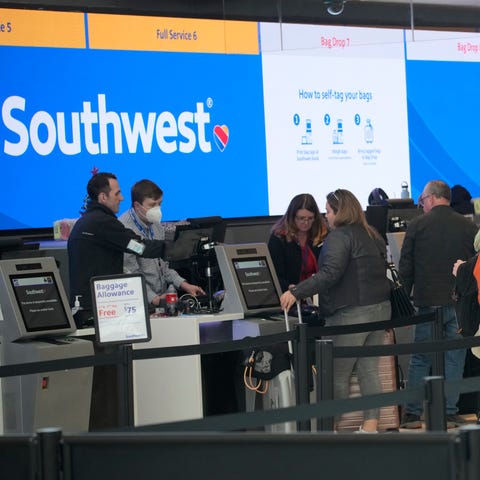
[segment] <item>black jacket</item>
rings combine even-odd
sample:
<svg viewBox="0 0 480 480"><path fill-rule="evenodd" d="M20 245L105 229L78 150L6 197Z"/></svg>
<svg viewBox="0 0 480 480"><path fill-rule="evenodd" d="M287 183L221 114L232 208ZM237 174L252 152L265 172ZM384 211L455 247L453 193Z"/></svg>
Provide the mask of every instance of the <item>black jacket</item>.
<svg viewBox="0 0 480 480"><path fill-rule="evenodd" d="M404 286L409 294L413 286L413 299L415 305L421 307L438 306L452 304L455 279L452 273L453 265L457 259L467 260L475 254L473 243L477 230L476 225L469 219L457 213L450 207L446 205L438 205L426 214L417 217L412 220L408 227L402 247L399 264L399 272Z"/></svg>
<svg viewBox="0 0 480 480"><path fill-rule="evenodd" d="M96 202L91 202L86 211L75 224L69 237L67 245L69 260L70 299L72 305L76 295L81 295L80 303L84 309L91 310L92 306L90 287L90 279L94 276L123 274L123 255L127 250L127 246L132 239L145 244L145 249L142 255L149 258L161 257L164 250L165 242L158 240L144 240L134 232L124 226L110 209Z"/></svg>
<svg viewBox="0 0 480 480"><path fill-rule="evenodd" d="M370 237L365 229L359 225L344 225L331 231L324 242L319 258L319 272L290 290L298 300L318 293L320 309L324 315L331 315L341 308L349 306L361 306L377 304L390 298L390 286L386 273L386 247L384 241L379 237L375 240Z"/></svg>
<svg viewBox="0 0 480 480"><path fill-rule="evenodd" d="M289 285L299 283L300 279L302 264L302 255L301 248L296 241L288 242L285 237L281 237L271 234L268 244L269 251L272 258L282 291L286 291ZM321 249L321 245L314 247L311 243L309 245L317 260Z"/></svg>
<svg viewBox="0 0 480 480"><path fill-rule="evenodd" d="M478 254L459 266L457 273L455 289L455 299L456 303L455 307L458 321L462 331L461 332L463 336L474 336L479 327L480 317L480 306L478 302L478 290L477 281L473 272L478 258Z"/></svg>

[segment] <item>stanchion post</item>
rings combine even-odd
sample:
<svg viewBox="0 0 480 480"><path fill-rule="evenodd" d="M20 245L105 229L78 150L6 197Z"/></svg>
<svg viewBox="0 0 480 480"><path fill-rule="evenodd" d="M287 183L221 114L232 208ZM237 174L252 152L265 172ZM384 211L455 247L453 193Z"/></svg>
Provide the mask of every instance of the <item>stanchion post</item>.
<svg viewBox="0 0 480 480"><path fill-rule="evenodd" d="M424 377L425 387L424 409L426 430L429 431L447 431L445 408L444 378L440 376Z"/></svg>
<svg viewBox="0 0 480 480"><path fill-rule="evenodd" d="M461 475L459 478L466 480L477 480L480 476L480 457L478 453L480 450L480 425L467 425L460 428L459 434L461 450Z"/></svg>
<svg viewBox="0 0 480 480"><path fill-rule="evenodd" d="M308 325L303 323L296 324L296 336L294 346L294 363L295 379L296 401L296 405L309 404L309 383L310 367L308 357L308 352L307 335ZM299 431L310 431L310 422L307 420L297 421L297 427Z"/></svg>
<svg viewBox="0 0 480 480"><path fill-rule="evenodd" d="M121 362L117 363L117 376L118 388L117 397L119 422L120 426L133 426L134 422L133 407L133 356L131 344L119 345L119 352L121 356Z"/></svg>
<svg viewBox="0 0 480 480"><path fill-rule="evenodd" d="M316 398L317 402L333 399L333 340L319 340L315 341L316 374L316 383L317 387ZM318 419L317 420L317 429L321 431L332 431L334 428L334 417L323 417Z"/></svg>
<svg viewBox="0 0 480 480"><path fill-rule="evenodd" d="M62 432L60 428L43 428L37 430L37 435L39 443L39 460L40 480L60 480L60 473L62 469L61 440Z"/></svg>
<svg viewBox="0 0 480 480"><path fill-rule="evenodd" d="M433 341L438 341L443 340L444 336L444 330L443 326L444 320L444 312L441 306L435 309L435 319L432 325L432 337ZM441 376L445 377L445 371L444 352L438 351L433 353L432 360L432 375L437 376Z"/></svg>

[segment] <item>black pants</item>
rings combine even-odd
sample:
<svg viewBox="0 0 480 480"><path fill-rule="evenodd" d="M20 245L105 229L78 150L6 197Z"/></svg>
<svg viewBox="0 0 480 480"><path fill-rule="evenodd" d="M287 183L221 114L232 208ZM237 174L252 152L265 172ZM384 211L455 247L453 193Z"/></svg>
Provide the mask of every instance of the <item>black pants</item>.
<svg viewBox="0 0 480 480"><path fill-rule="evenodd" d="M469 414L474 413L478 415L480 414L480 392L471 392L462 394L461 393L458 405L460 414ZM480 359L473 355L469 348L466 355L464 371L464 378L480 376Z"/></svg>

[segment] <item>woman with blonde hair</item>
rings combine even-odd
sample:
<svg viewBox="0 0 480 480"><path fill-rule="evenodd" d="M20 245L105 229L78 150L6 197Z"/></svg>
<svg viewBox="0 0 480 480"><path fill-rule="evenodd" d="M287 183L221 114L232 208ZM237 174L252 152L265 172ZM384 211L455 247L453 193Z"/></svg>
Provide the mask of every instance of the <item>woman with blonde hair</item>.
<svg viewBox="0 0 480 480"><path fill-rule="evenodd" d="M390 319L391 314L390 295L390 286L386 274L386 246L384 241L375 229L368 224L358 199L349 190L337 189L326 196L326 217L330 230L320 253L317 273L283 293L281 300L281 308L288 311L296 301L315 294L319 294L319 306L325 318L327 326L335 326L374 322ZM361 358L337 358L334 363L334 398L345 398L349 396L350 377L354 369L357 374L362 394L368 395L382 392L379 378L377 357L363 357ZM383 331L369 332L339 335L332 338L334 346L357 346L383 344ZM359 432L364 433L376 433L380 409L372 409L364 412L364 420Z"/></svg>

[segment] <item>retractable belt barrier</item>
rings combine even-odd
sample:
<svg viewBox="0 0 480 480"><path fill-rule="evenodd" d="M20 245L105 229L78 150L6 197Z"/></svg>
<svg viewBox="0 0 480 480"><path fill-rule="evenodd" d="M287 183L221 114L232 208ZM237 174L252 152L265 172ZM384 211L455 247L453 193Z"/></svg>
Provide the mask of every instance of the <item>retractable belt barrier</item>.
<svg viewBox="0 0 480 480"><path fill-rule="evenodd" d="M237 351L260 346L266 346L291 341L296 342L298 338L297 329L287 332L256 337L248 337L238 340L205 344L153 348L134 350L132 354L133 360L141 360ZM335 347L335 357L378 356L389 355L399 355L415 353L429 353L456 349L469 348L480 345L480 337L468 337L463 339L434 341L417 344L409 344L383 345L364 347ZM120 364L123 360L123 354L118 351L108 353L99 353L92 356L82 356L71 358L0 366L0 378L37 373L95 366ZM394 320L382 321L365 324L359 324L337 327L308 327L307 334L307 339L316 338L326 336L347 334L403 327L434 321L434 314L430 313L411 317L401 317Z"/></svg>
<svg viewBox="0 0 480 480"><path fill-rule="evenodd" d="M84 464L97 449L90 447L98 444L105 445L107 440L112 455L118 458L124 450L123 441L127 441L131 448L140 447L144 454L139 464L136 454L128 457L131 465L154 465L164 435L172 435L166 441L183 441L182 445L191 445L194 452L202 447L201 442L209 443L212 437L200 437L199 432L217 436L221 445L233 443L231 435L256 427L295 421L300 425L314 419L333 417L344 413L422 400L431 401L430 395L454 392L465 393L480 390L480 377L444 382L441 377L425 378L426 383L436 388L415 387L386 393L335 400L331 399L311 404L304 402L293 407L211 416L201 419L182 421L137 427L123 427L99 432L64 436L59 428L41 429L34 435L18 437L0 436L3 455L12 458L10 451L27 459L27 474L21 478L44 480L56 480L66 471L72 480L85 478L77 467ZM259 451L271 438L281 442L291 439L293 448L310 439L315 440L315 461L316 466L319 451L331 458L332 450L339 441L343 457L345 442L351 442L356 451L365 444L362 456L377 450L370 447L376 437L386 452L398 452L398 440L404 439L416 449L424 447L431 453L432 460L427 469L437 465L439 457L448 459L448 466L439 467L447 480L475 480L480 474L480 462L477 455L472 455L480 444L480 426L468 425L453 433L408 434L383 436L331 435L326 431L321 435L305 435L305 433L267 434L251 437L246 432L241 438L250 444L260 438L260 443L254 447ZM293 331L277 334L219 343L136 350L130 352L131 361L138 360L237 351L291 341L294 345L294 358L304 348L307 339L365 331L381 330L435 321L430 314L404 319L343 327L310 327L302 323ZM480 345L480 336L458 340L435 340L429 343L333 348L329 349L332 357L384 356L417 353L434 353ZM101 365L121 365L125 359L124 351L105 354L5 366L0 367L0 377L20 375ZM73 453L78 446L80 456L85 453L84 461L76 462ZM199 478L212 478L200 468L197 473ZM152 451L145 447L149 441L159 443ZM12 460L6 470L17 471L18 467ZM296 365L295 367L310 371L310 365ZM95 477L89 471L88 478L105 478L100 473ZM453 447L446 451L442 446L446 442ZM243 448L235 451L237 455L245 453ZM337 471L338 462L331 461ZM267 447L264 453L275 450ZM295 379L303 377L296 372ZM131 439L124 436L135 434ZM103 458L105 452L98 453ZM375 468L383 476L384 472Z"/></svg>
<svg viewBox="0 0 480 480"><path fill-rule="evenodd" d="M239 340L198 345L192 345L135 350L132 359L137 360L172 357L235 351L260 346L266 346L296 340L297 336L296 331L282 333L257 337L249 337ZM111 365L123 362L123 355L117 351L108 353L100 353L93 356L83 356L66 359L61 359L38 362L32 362L20 364L13 364L6 366L0 366L0 378L14 376L68 369L81 368L92 366ZM389 321L385 321L368 324L361 324L343 327L309 327L308 338L313 338L318 336L344 334L393 328L399 326L405 326L432 321L429 314L415 317L407 317ZM472 346L480 344L480 338L477 343L472 343Z"/></svg>
<svg viewBox="0 0 480 480"><path fill-rule="evenodd" d="M477 480L480 475L480 462L477 454L480 444L480 426L463 427L453 434L440 433L425 435L412 434L383 436L375 435L363 436L344 434L307 435L296 433L281 434L229 433L158 433L138 432L109 434L103 433L71 434L62 432L60 428L41 429L34 434L20 438L6 437L1 444L0 460L4 477L22 480L102 480L109 478L128 480L132 478L146 479L162 477L207 479L222 478L259 480L271 476L279 480L290 479L293 471L297 477L308 478L321 467L322 478L351 478L383 480L386 471L391 480L434 478L438 480ZM399 453L409 460L399 462Z"/></svg>
<svg viewBox="0 0 480 480"><path fill-rule="evenodd" d="M328 400L313 404L302 404L292 407L254 412L212 416L197 420L176 422L138 427L125 427L114 431L134 430L147 431L173 431L206 430L229 431L291 421L299 421L339 415L348 412L423 400L425 396L425 387L419 387L372 395L338 400ZM295 351L306 346L298 346L299 328L295 330L278 334L252 337L226 342L135 350L131 352L131 360L139 360L238 351L260 346L266 346L291 341L295 344ZM480 336L454 340L437 340L432 342L361 347L333 347L333 357L392 356L401 354L430 353L480 346ZM5 377L102 365L121 365L125 358L123 352L114 352L105 354L11 365L0 367L0 378ZM368 331L381 330L435 321L433 313L387 321L338 327L312 327L302 324L303 328L307 327L306 339ZM445 382L446 393L454 392L467 393L480 390L480 376L467 379ZM304 365L303 368L310 370L310 365ZM303 384L300 389L309 388Z"/></svg>

